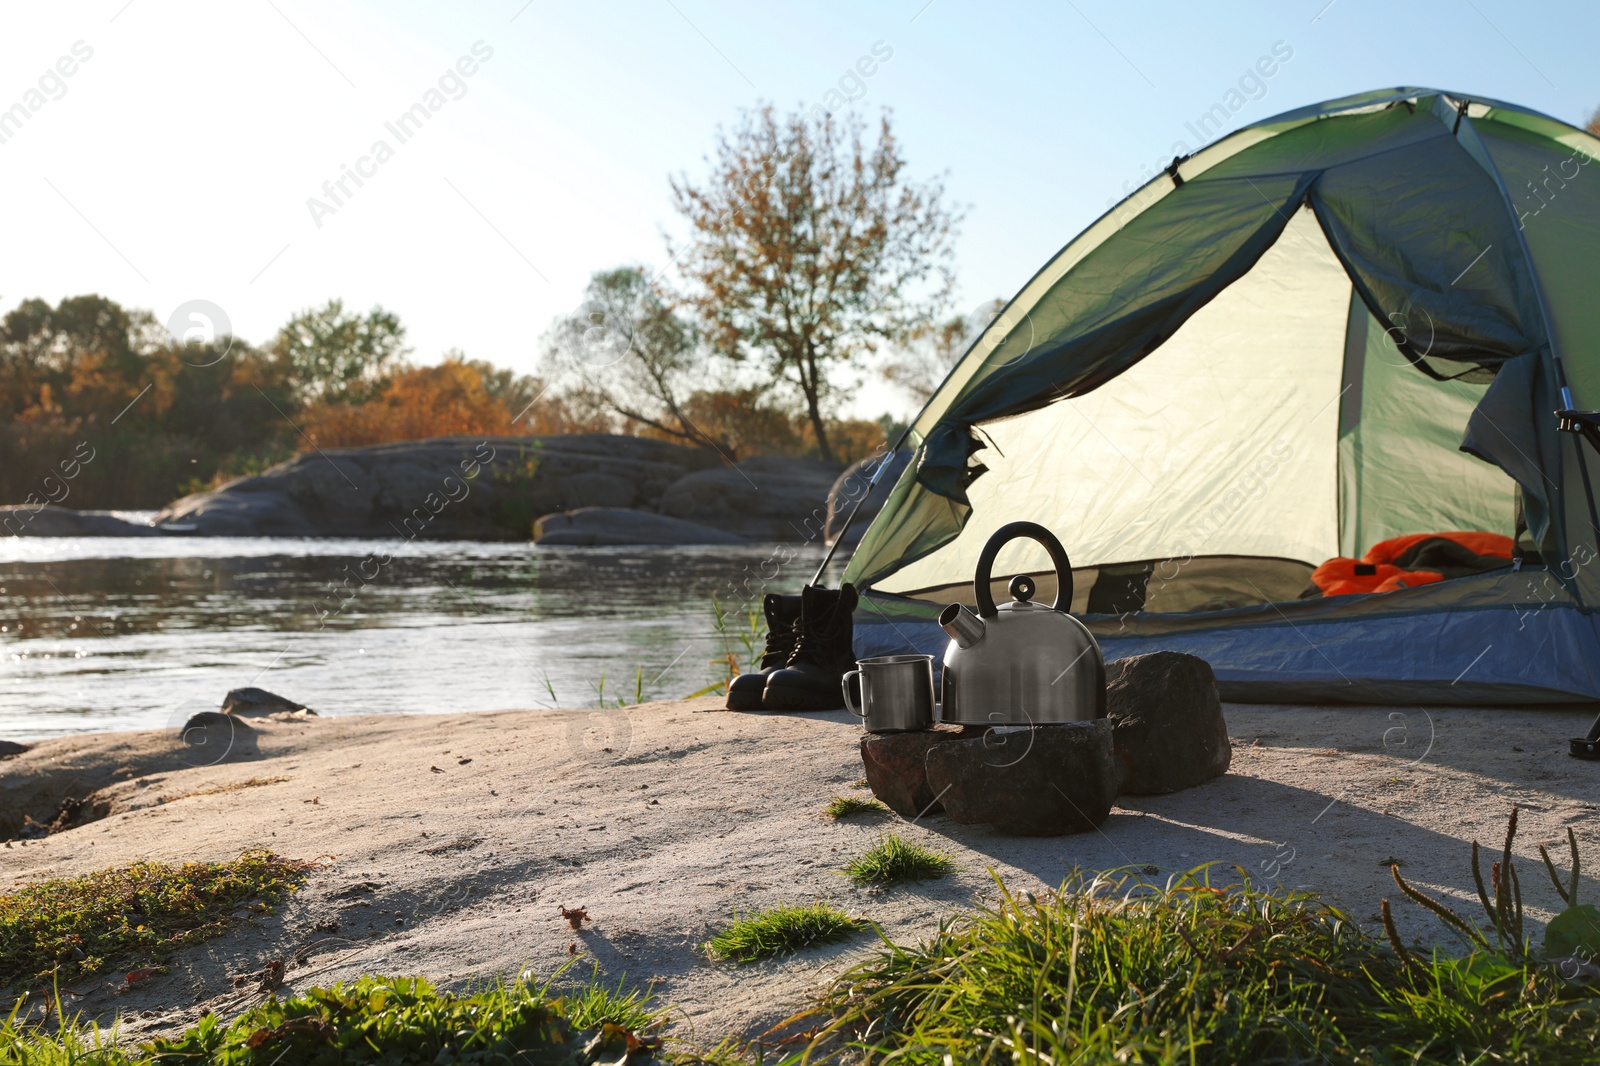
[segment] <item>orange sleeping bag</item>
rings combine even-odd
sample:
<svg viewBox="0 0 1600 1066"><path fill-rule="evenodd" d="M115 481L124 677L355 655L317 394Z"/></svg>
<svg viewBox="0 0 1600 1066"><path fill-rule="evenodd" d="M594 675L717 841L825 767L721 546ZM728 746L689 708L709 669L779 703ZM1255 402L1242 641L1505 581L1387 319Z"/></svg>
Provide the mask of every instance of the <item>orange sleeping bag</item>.
<svg viewBox="0 0 1600 1066"><path fill-rule="evenodd" d="M1313 572L1312 583L1324 596L1389 592L1507 566L1513 555L1513 539L1508 536L1485 532L1444 532L1411 534L1382 541L1372 546L1361 561L1340 556L1326 561Z"/></svg>

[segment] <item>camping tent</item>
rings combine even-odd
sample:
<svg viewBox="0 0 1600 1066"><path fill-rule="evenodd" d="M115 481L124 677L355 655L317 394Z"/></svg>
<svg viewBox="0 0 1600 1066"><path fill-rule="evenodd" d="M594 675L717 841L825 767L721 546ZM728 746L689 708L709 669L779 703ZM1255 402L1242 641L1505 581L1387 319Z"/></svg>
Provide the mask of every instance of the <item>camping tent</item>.
<svg viewBox="0 0 1600 1066"><path fill-rule="evenodd" d="M1243 129L1174 164L1089 227L1036 275L967 351L910 429L913 458L860 543L844 576L867 591L857 615L857 653L942 649L947 640L932 620L944 602L967 600L977 553L993 530L1018 518L1042 522L1063 540L1075 565L1074 609L1100 638L1108 660L1166 647L1211 661L1226 699L1429 703L1562 702L1600 698L1599 455L1557 424L1556 409L1600 406L1600 138L1524 108L1457 93L1401 87L1293 111ZM1301 597L1315 565L1400 534L1476 529L1516 536L1515 559L1502 569L1382 594ZM1043 553L1020 541L1003 552L995 574L1044 571Z"/></svg>

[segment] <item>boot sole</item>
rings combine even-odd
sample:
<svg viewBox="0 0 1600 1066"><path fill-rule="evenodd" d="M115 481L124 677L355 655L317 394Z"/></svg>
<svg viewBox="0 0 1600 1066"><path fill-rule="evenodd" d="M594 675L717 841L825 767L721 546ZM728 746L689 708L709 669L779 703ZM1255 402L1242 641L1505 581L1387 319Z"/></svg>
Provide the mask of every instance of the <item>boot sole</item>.
<svg viewBox="0 0 1600 1066"><path fill-rule="evenodd" d="M764 709L774 711L819 711L838 710L844 708L842 696L836 693L831 698L810 689L779 686L769 684L763 693L762 704Z"/></svg>
<svg viewBox="0 0 1600 1066"><path fill-rule="evenodd" d="M754 694L747 696L741 693L729 692L726 704L726 709L732 711L752 711L764 709L764 701L760 694Z"/></svg>

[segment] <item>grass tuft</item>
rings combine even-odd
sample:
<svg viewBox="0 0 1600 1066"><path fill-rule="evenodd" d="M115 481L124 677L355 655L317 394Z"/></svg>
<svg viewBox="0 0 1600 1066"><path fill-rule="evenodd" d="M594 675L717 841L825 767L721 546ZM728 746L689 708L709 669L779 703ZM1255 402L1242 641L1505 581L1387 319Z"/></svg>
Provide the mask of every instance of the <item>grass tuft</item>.
<svg viewBox="0 0 1600 1066"><path fill-rule="evenodd" d="M154 1066L159 1063L204 1063L210 1066L266 1066L273 1063L336 1063L363 1066L397 1063L519 1063L574 1064L598 1061L645 1061L661 1041L645 1034L664 1020L664 1012L649 1007L649 994L604 986L596 975L573 992L553 993L551 983L525 978L456 995L439 991L422 978L367 977L262 1003L229 1023L210 1013L179 1036L134 1044L101 1040L94 1026L70 1017L55 1029L19 1024L16 1011L0 1022L0 1066Z"/></svg>
<svg viewBox="0 0 1600 1066"><path fill-rule="evenodd" d="M856 815L866 814L887 813L888 808L876 799L865 799L854 797L834 796L824 809L825 814L836 821Z"/></svg>
<svg viewBox="0 0 1600 1066"><path fill-rule="evenodd" d="M145 965L161 961L175 948L221 934L237 907L253 901L271 907L300 885L314 864L257 850L227 862L171 864L149 861L74 877L42 880L0 897L0 989L25 984L48 985L54 978L66 983L104 971L114 964Z"/></svg>
<svg viewBox="0 0 1600 1066"><path fill-rule="evenodd" d="M1588 1062L1600 1037L1600 995L1560 979L1552 968L1479 951L1463 959L1440 954L1410 963L1423 971L1412 981L1407 963L1312 894L1212 886L1203 868L1155 887L1128 871L1079 880L1041 897L1014 895L1002 885L999 905L943 922L936 937L914 948L890 947L841 976L824 997L814 1058L848 1051L864 1062L1128 1062L1217 1066L1239 1063L1426 1064Z"/></svg>
<svg viewBox="0 0 1600 1066"><path fill-rule="evenodd" d="M845 940L868 923L863 919L852 917L833 905L820 901L805 905L780 904L744 917L736 917L734 923L707 942L705 946L711 957L743 962L750 962L780 954L792 953L820 944Z"/></svg>
<svg viewBox="0 0 1600 1066"><path fill-rule="evenodd" d="M858 885L884 886L942 878L954 870L955 864L946 856L891 833L860 855L850 861L843 871Z"/></svg>

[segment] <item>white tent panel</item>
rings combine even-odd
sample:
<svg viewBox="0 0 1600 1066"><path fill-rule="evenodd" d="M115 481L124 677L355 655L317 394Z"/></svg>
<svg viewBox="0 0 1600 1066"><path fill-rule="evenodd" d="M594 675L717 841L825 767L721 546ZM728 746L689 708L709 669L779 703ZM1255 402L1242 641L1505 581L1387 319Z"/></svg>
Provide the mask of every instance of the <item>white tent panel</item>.
<svg viewBox="0 0 1600 1066"><path fill-rule="evenodd" d="M886 592L908 592L970 578L982 545L999 526L1021 518L1041 522L1060 536L1076 566L1226 554L1291 558L1315 564L1338 553L1338 405L1351 286L1309 210L1301 210L1252 271L1203 308L1157 351L1092 393L981 427L993 445L977 454L989 470L969 487L972 517L957 539L878 583ZM995 573L1048 567L1043 551L1022 544L1003 551Z"/></svg>

